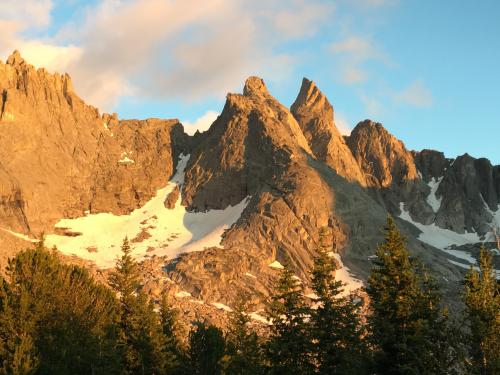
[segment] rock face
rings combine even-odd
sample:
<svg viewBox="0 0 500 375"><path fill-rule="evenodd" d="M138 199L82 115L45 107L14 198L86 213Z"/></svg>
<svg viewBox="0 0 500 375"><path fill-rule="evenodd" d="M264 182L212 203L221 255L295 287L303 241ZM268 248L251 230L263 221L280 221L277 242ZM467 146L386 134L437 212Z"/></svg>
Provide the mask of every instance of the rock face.
<svg viewBox="0 0 500 375"><path fill-rule="evenodd" d="M412 154L405 148L404 144L392 135L379 123L374 122L370 120L365 120L357 125L347 139L347 143L362 170L367 177L370 185L379 188L387 188L393 186L401 186L416 180L419 178Z"/></svg>
<svg viewBox="0 0 500 375"><path fill-rule="evenodd" d="M303 133L306 138L313 153L318 159L324 162L340 175L348 180L357 182L364 186L366 185L365 177L340 133L336 127L334 121L334 109L326 97L312 81L305 78L304 77L300 91L295 101L291 107L291 111L299 124Z"/></svg>
<svg viewBox="0 0 500 375"><path fill-rule="evenodd" d="M50 230L55 222L62 218L82 216L85 211L125 213L141 205L166 183L172 173L174 156L173 145L178 143L180 151L186 143L186 136L177 120L117 121L116 116L100 115L97 109L84 103L73 91L70 77L66 75L50 74L43 69L36 70L22 59L17 51L7 59L7 64L0 64L0 90L3 94L0 121L0 227L8 228L19 232L37 234L44 230Z"/></svg>
<svg viewBox="0 0 500 375"><path fill-rule="evenodd" d="M1 263L25 245L19 233L35 235L44 230L50 234L60 219L80 217L88 213L110 212L119 216L144 205L171 178L180 154L191 154L180 183L159 205L183 214L179 202L192 211L221 210L250 198L238 220L224 232L220 245L181 255L177 260L148 257L144 264L145 278L154 273L153 279L145 281L145 288L155 296L164 291L190 311L186 316L215 313L220 303L230 306L242 292L256 310L262 308L278 272L268 265L288 262L306 286L310 280L309 268L316 249L320 227L328 228L328 244L357 278L366 279L376 244L382 240L380 231L389 213L396 217L413 254L424 260L450 293L457 290L462 271L450 261L458 261L443 248L425 241L420 234L429 227L437 235L443 229L454 231L453 237L469 231L481 237L490 232L493 220L500 220L500 167L466 155L453 160L436 151L411 152L379 123L366 120L358 124L350 136L343 138L335 126L333 108L326 97L312 81L305 79L295 102L289 111L269 93L262 79L251 76L245 83L242 94L229 94L222 112L207 132L188 137L177 120L118 120L116 115L100 115L97 109L84 103L74 92L68 75L50 74L42 69L36 70L16 52L0 68L0 228ZM475 256L476 243L458 244Z"/></svg>
<svg viewBox="0 0 500 375"><path fill-rule="evenodd" d="M492 221L493 217L490 211L497 211L500 203L498 192L498 175L489 161L485 159L475 159L466 154L457 158L449 167L443 175L442 181L437 192L443 198L441 207L436 216L436 224L460 233L471 232L487 233L490 229L488 224Z"/></svg>
<svg viewBox="0 0 500 375"><path fill-rule="evenodd" d="M288 110L268 93L263 81L256 77L250 77L245 84L243 94L228 94L223 111L208 131L204 133L192 153L186 172L185 184L183 190L183 202L194 210L222 209L240 202L243 198L253 195L267 182L295 157L304 158L306 154L311 154L308 144L295 120Z"/></svg>

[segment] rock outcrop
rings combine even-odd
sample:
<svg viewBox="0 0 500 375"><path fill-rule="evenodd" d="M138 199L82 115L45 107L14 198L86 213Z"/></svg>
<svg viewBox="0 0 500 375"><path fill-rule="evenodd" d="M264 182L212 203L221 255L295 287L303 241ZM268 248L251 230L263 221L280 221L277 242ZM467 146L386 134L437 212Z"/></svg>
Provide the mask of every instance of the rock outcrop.
<svg viewBox="0 0 500 375"><path fill-rule="evenodd" d="M311 149L315 156L320 160L324 162L340 175L350 181L357 182L364 186L366 185L365 177L340 133L336 127L334 121L334 109L326 97L313 82L304 77L300 91L295 101L291 107L291 111L299 124L303 133L306 138Z"/></svg>
<svg viewBox="0 0 500 375"><path fill-rule="evenodd" d="M361 169L365 174L370 185L379 188L388 188L392 186L398 186L407 184L418 179L418 173L411 152L407 150L403 143L392 135L379 123L374 122L370 120L366 120L359 123L353 130L351 134L347 139L347 143L359 165Z"/></svg>
<svg viewBox="0 0 500 375"><path fill-rule="evenodd" d="M82 216L86 212L102 212L125 213L143 204L161 187L165 185L173 170L175 157L172 144L179 144L178 153L186 144L186 136L177 120L118 121L116 116L100 115L97 109L84 103L73 91L69 75L50 74L43 69L36 69L25 62L16 50L7 60L6 64L0 64L0 89L2 93L2 107L0 119L0 227L37 235L42 231L51 230L54 223L62 218Z"/></svg>
<svg viewBox="0 0 500 375"><path fill-rule="evenodd" d="M280 171L295 158L303 159L311 152L298 124L289 111L268 93L263 81L256 77L250 77L245 84L243 94L229 94L222 112L208 131L201 135L198 143L194 148L186 170L185 184L183 190L183 203L194 210L222 209L238 203L245 197L254 195L272 178L279 178Z"/></svg>
<svg viewBox="0 0 500 375"><path fill-rule="evenodd" d="M270 94L261 78L249 77L241 94L229 94L222 112L207 132L188 137L177 120L118 120L117 115L99 114L97 109L84 103L74 92L69 75L52 74L27 64L16 51L0 69L0 245L9 249L0 254L0 263L27 244L20 233L35 235L44 230L50 234L58 220L83 216L89 213L108 212L121 215L144 205L171 177L181 153L190 154L184 174L170 193L159 201L163 211L185 214L179 202L192 211L221 210L250 198L240 217L224 233L219 247L199 248L174 260L151 255L155 249L149 249L144 266L144 288L155 298L164 292L188 311L185 316L198 318L231 305L242 292L256 310L262 309L278 271L269 265L289 263L306 286L310 280L309 268L316 249L320 227L328 228L328 244L357 278L366 279L376 244L382 240L380 231L388 212L397 218L405 211L404 221L397 219L412 252L425 262L450 293L457 290L462 271L447 260L458 260L441 249L422 240L420 236L426 225L437 233L441 228L452 230L458 235L467 231L483 235L491 229L491 222L500 202L500 166L465 155L453 161L436 151L411 152L380 124L367 120L358 124L349 137L342 137L335 125L333 106L313 82L306 79L290 111ZM149 235L146 230L130 240L138 242ZM476 244L466 243L463 247L476 254ZM77 236L64 228L58 228L61 233Z"/></svg>
<svg viewBox="0 0 500 375"><path fill-rule="evenodd" d="M442 198L441 206L436 216L436 224L441 227L450 229L459 233L469 232L488 233L491 229L489 225L493 218L491 211L498 211L500 203L500 197L498 193L498 184L494 183L499 180L494 168L487 159L475 159L467 154L457 158L443 174L442 179L437 192Z"/></svg>

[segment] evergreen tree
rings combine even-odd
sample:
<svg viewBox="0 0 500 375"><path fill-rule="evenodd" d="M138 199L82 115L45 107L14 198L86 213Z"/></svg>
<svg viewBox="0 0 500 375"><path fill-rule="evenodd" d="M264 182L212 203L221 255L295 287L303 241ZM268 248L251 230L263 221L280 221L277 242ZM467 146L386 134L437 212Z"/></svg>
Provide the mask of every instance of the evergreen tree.
<svg viewBox="0 0 500 375"><path fill-rule="evenodd" d="M182 341L181 340L184 335L185 331L184 327L180 323L178 319L178 311L169 304L165 295L163 297L161 302L160 317L162 328L163 338L164 336L163 350L165 363L165 367L169 374L172 373L177 373L181 372L185 361L185 355Z"/></svg>
<svg viewBox="0 0 500 375"><path fill-rule="evenodd" d="M108 289L94 282L86 270L77 266L61 264L55 253L45 250L41 241L36 248L21 252L9 262L7 269L8 286L3 288L0 317L0 342L4 343L2 353L2 372L12 374L58 374L115 373L119 371L113 349L115 342L113 328L116 305L114 297Z"/></svg>
<svg viewBox="0 0 500 375"><path fill-rule="evenodd" d="M367 349L363 341L364 329L361 323L360 312L360 303L354 301L353 297L346 296L343 289L345 285L340 281L336 280L334 276L336 265L333 258L329 256L330 249L326 244L327 231L323 228L320 232L320 238L312 272L312 286L315 293L318 297L317 301L317 309L312 311L311 319L313 327L315 357L319 374L366 374L368 369L367 362L368 358Z"/></svg>
<svg viewBox="0 0 500 375"><path fill-rule="evenodd" d="M0 277L0 370L0 374L9 374L24 375L33 374L39 366L39 359L32 338L22 330L22 327L18 325L18 320L15 312L10 305L11 296L9 294L8 285L3 278Z"/></svg>
<svg viewBox="0 0 500 375"><path fill-rule="evenodd" d="M237 375L254 375L263 374L262 355L259 343L259 339L257 333L249 328L250 318L246 312L247 305L242 297L239 297L234 309L230 314L229 328L227 335L227 347L228 359L225 365L225 373Z"/></svg>
<svg viewBox="0 0 500 375"><path fill-rule="evenodd" d="M465 282L465 291L463 296L466 307L466 315L469 325L469 335L471 362L470 371L474 374L487 375L500 374L500 291L493 266L492 261L492 254L483 247L480 253L479 272L471 268L466 275Z"/></svg>
<svg viewBox="0 0 500 375"><path fill-rule="evenodd" d="M312 344L310 335L311 327L308 321L311 314L310 308L306 304L303 297L303 290L299 282L294 278L294 274L289 265L286 264L275 287L274 293L268 314L268 316L272 324L270 328L270 338L266 346L267 355L271 374L309 374L313 372L314 368L312 357Z"/></svg>
<svg viewBox="0 0 500 375"><path fill-rule="evenodd" d="M194 329L189 333L189 347L188 351L190 364L190 369L189 373L195 375L218 375L222 373L222 362L225 351L225 341L223 333L219 328L212 325L207 326L203 323L197 322Z"/></svg>
<svg viewBox="0 0 500 375"><path fill-rule="evenodd" d="M133 374L157 374L165 372L168 365L164 347L165 341L159 316L155 313L153 304L149 301L145 293L139 290L139 274L137 265L131 254L131 248L126 237L122 246L122 256L117 262L116 269L109 281L119 296L120 306L118 344L122 357L123 365L126 373Z"/></svg>
<svg viewBox="0 0 500 375"><path fill-rule="evenodd" d="M393 220L389 216L385 230L385 242L377 247L377 259L371 273L366 290L371 299L372 311L368 318L372 344L375 350L375 372L382 374L445 374L450 372L448 361L440 362L439 355L452 351L447 340L443 340L439 333L447 326L446 318L441 309L440 296L432 280L424 273L419 272L420 267L417 262L411 260L403 236L399 233ZM438 350L444 351L438 354Z"/></svg>

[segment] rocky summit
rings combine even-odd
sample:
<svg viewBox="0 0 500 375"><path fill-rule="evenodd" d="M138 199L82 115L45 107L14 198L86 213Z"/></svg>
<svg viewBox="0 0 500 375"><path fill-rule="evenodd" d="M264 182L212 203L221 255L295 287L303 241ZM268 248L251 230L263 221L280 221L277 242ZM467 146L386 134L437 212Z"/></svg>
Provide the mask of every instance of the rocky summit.
<svg viewBox="0 0 500 375"><path fill-rule="evenodd" d="M55 246L66 261L84 263L104 278L118 256L123 237L129 237L134 256L141 261L144 289L155 298L166 292L188 318L221 319L243 292L251 303L253 319L259 321L276 274L286 261L306 286L310 281L309 271L321 228L328 228L328 240L339 267L337 275L355 293L367 278L387 214L392 215L408 239L411 252L425 262L451 301L455 298L465 270L476 263L480 244L496 248L494 229L500 225L500 167L466 154L451 160L435 150L411 151L379 123L363 119L348 136L342 136L336 126L333 106L313 81L305 79L290 110L273 97L260 77L248 77L241 94L228 94L224 108L209 130L189 137L177 119L120 120L116 114L102 114L75 94L70 77L35 69L15 51L0 67L0 261L5 265L6 259L45 234L46 245ZM498 251L494 260L499 268Z"/></svg>

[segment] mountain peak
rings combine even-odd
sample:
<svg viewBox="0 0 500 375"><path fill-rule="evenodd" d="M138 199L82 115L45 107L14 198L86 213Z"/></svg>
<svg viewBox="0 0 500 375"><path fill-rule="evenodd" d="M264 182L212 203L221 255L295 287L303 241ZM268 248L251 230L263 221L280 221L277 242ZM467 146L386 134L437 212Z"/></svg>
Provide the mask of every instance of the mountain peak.
<svg viewBox="0 0 500 375"><path fill-rule="evenodd" d="M20 52L18 50L14 50L10 56L8 58L6 62L9 65L13 66L17 66L21 65L25 63L25 61L21 56Z"/></svg>
<svg viewBox="0 0 500 375"><path fill-rule="evenodd" d="M374 120L369 119L365 119L357 124L353 130L353 132L358 132L365 129L368 131L376 131L389 134L389 133L381 123L373 121Z"/></svg>
<svg viewBox="0 0 500 375"><path fill-rule="evenodd" d="M357 124L350 135L347 139L347 143L363 172L373 178L373 182L376 186L385 188L418 179L418 175L413 156L406 148L403 142L387 131L381 123L367 119Z"/></svg>
<svg viewBox="0 0 500 375"><path fill-rule="evenodd" d="M245 85L243 91L243 95L246 96L268 96L269 94L268 90L265 84L263 79L255 76L251 76L246 80Z"/></svg>
<svg viewBox="0 0 500 375"><path fill-rule="evenodd" d="M363 185L365 184L365 179L360 170L358 165L334 123L334 109L326 97L312 80L304 78L301 87L300 91L295 101L291 107L291 112L298 122L305 137L311 149L316 157L324 162L340 175L350 181L356 181Z"/></svg>
<svg viewBox="0 0 500 375"><path fill-rule="evenodd" d="M332 111L332 107L325 95L321 91L314 82L304 77L302 83L299 93L296 99L291 108L292 112L296 111L301 107L305 106L311 108L319 110L323 109L324 110Z"/></svg>

